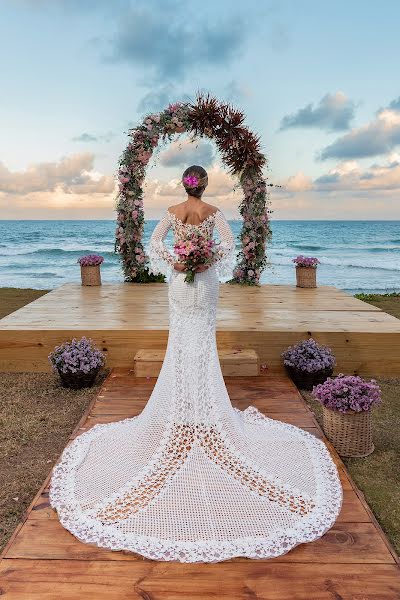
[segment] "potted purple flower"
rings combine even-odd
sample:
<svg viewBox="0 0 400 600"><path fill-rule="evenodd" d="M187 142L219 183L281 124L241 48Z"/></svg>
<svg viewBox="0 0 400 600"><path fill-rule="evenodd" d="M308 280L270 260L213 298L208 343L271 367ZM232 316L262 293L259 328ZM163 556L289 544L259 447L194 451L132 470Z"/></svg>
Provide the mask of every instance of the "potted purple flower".
<svg viewBox="0 0 400 600"><path fill-rule="evenodd" d="M315 399L321 403L323 412L323 427L327 437L333 444L340 455L347 457L365 457L373 452L371 408L381 402L381 392L380 388L374 379L367 381L358 376L340 374L334 378L328 378L325 382L314 387L312 394Z"/></svg>
<svg viewBox="0 0 400 600"><path fill-rule="evenodd" d="M98 373L105 363L105 357L103 353L95 347L93 340L88 339L84 335L80 340L73 338L70 342L66 342L57 347L50 353L48 357L54 371L58 372L63 386L74 389L79 389L93 385Z"/></svg>
<svg viewBox="0 0 400 600"><path fill-rule="evenodd" d="M296 385L300 388L308 390L312 389L314 385L324 382L326 378L332 375L335 364L335 358L330 348L326 346L318 344L312 337L295 345L288 347L282 355L285 367L288 373Z"/></svg>
<svg viewBox="0 0 400 600"><path fill-rule="evenodd" d="M79 257L78 262L81 267L81 277L82 285L87 286L96 286L101 285L101 281L100 266L104 261L104 257L99 255L93 254Z"/></svg>
<svg viewBox="0 0 400 600"><path fill-rule="evenodd" d="M313 288L317 287L316 282L316 273L317 267L320 262L317 257L308 257L300 255L295 258L291 260L296 264L296 283L297 287L308 288Z"/></svg>

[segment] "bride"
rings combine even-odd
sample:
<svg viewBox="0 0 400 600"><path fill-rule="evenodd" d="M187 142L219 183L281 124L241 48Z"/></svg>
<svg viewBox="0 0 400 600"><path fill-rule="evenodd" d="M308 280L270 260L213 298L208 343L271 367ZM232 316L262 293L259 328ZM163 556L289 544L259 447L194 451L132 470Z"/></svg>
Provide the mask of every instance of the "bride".
<svg viewBox="0 0 400 600"><path fill-rule="evenodd" d="M342 492L336 468L323 442L299 428L266 417L253 407L240 411L232 407L222 375L216 345L215 326L219 284L218 276L231 274L235 248L233 234L222 212L201 199L208 182L206 170L193 165L184 172L182 181L188 195L187 200L168 209L152 234L148 253L152 270L168 276L170 329L165 360L149 401L139 416L114 423L96 425L73 441L65 450L51 477L50 500L63 526L82 541L114 550L131 551L152 559L188 562L217 562L234 557L267 558L284 554L299 543L309 542L321 536L333 525L341 506ZM177 240L194 231L212 237L215 228L220 239L214 265L198 267L194 283L186 283L182 264L176 261L163 242L170 228Z"/></svg>

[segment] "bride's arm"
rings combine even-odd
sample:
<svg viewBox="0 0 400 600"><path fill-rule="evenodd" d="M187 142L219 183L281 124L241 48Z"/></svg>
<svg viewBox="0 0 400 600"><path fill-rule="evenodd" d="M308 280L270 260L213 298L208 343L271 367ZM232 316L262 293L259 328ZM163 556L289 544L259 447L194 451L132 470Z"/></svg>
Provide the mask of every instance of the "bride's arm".
<svg viewBox="0 0 400 600"><path fill-rule="evenodd" d="M167 248L164 242L166 236L171 227L170 219L166 213L163 218L159 221L154 230L150 239L148 250L149 263L149 270L155 274L161 273L168 278L170 277L174 268L175 259L174 258Z"/></svg>
<svg viewBox="0 0 400 600"><path fill-rule="evenodd" d="M216 270L219 276L224 277L232 275L235 259L235 239L231 228L222 212L218 209L215 219L215 224L220 240L215 260Z"/></svg>

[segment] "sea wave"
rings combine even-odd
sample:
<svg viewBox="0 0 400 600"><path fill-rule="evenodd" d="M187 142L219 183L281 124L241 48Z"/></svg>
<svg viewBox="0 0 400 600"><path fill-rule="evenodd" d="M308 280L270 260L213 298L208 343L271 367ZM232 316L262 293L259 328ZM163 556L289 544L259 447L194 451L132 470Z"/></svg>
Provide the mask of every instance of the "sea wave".
<svg viewBox="0 0 400 600"><path fill-rule="evenodd" d="M32 249L10 248L8 252L1 252L0 256L20 256L18 257L28 256L32 257L41 256L50 258L53 257L62 257L81 256L85 254L101 254L102 256L115 257L116 253L107 248L90 248L84 247L68 249L61 247L57 247L42 248L44 247L33 250Z"/></svg>
<svg viewBox="0 0 400 600"><path fill-rule="evenodd" d="M365 263L341 259L336 259L328 257L319 257L321 265L325 265L337 267L342 267L358 269L380 270L387 271L391 271L395 272L400 271L400 262L392 263L391 265L374 263L366 259ZM272 264L276 265L285 266L293 265L291 259L284 260L273 256L272 259Z"/></svg>

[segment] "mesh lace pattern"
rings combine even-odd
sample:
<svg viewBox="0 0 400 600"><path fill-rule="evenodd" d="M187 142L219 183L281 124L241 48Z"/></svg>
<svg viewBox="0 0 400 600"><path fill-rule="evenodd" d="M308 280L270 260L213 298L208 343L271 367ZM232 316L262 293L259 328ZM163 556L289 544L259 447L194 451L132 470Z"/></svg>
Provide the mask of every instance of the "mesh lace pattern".
<svg viewBox="0 0 400 600"><path fill-rule="evenodd" d="M150 243L152 267L158 270L158 263L170 270L169 295L170 328L165 360L149 401L140 415L114 423L97 425L75 439L65 450L51 477L50 502L57 511L61 524L82 541L113 550L129 550L151 559L187 562L217 562L237 556L267 558L284 554L298 544L311 541L321 536L333 525L341 508L342 492L337 470L323 442L301 429L266 417L253 407L241 411L232 407L222 375L216 346L215 327L219 283L217 266L222 271L229 269L234 250L234 238L222 213L218 211L198 226L188 225L166 215L155 229ZM175 235L181 235L181 227L200 227L212 234L215 225L222 243L216 264L203 273L197 273L194 284L185 284L184 273L173 272L173 258L164 245L165 236L172 226Z"/></svg>

